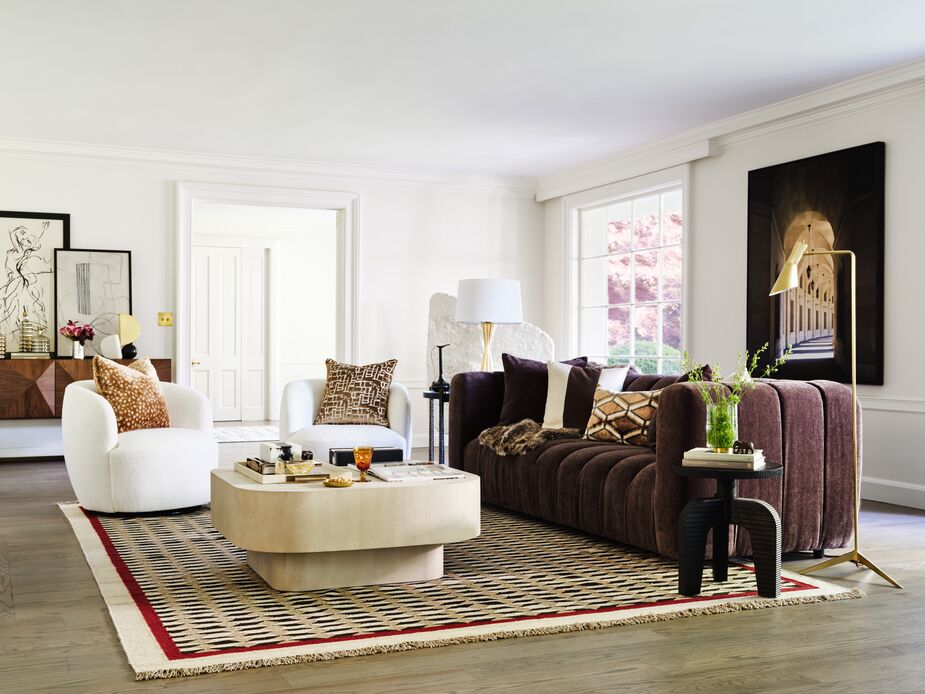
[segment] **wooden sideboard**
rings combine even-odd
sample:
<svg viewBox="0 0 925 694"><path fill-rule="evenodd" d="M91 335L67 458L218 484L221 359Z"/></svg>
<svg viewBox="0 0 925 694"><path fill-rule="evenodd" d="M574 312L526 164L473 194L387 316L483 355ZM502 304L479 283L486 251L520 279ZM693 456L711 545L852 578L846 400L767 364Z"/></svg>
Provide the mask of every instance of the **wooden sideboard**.
<svg viewBox="0 0 925 694"><path fill-rule="evenodd" d="M68 358L55 359L0 359L0 420L19 419L39 419L60 418L65 387L76 380L93 380L92 359L75 360ZM151 359L161 381L172 381L172 359ZM116 360L122 364L129 364L134 360Z"/></svg>

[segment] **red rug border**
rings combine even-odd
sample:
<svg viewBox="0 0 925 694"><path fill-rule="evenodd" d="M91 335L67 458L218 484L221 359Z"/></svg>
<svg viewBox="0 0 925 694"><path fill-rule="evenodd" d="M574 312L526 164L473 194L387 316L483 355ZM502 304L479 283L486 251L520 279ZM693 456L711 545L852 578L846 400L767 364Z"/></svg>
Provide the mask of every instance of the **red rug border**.
<svg viewBox="0 0 925 694"><path fill-rule="evenodd" d="M223 655L350 641L362 642L369 639L493 625L499 625L547 619L620 612L625 610L704 602L715 600L750 597L758 597L757 591L734 592L708 596L698 596L636 604L529 616L498 620L484 620L402 630L385 631L368 634L338 636L325 639L312 639L276 644L269 644L246 647L236 647L194 654L181 653L142 588L121 556L96 515L79 506L95 531L119 576L165 655L170 661L177 661ZM781 589L782 594L817 588L813 585L782 575L781 580L793 586ZM742 568L753 571L754 567L738 564Z"/></svg>

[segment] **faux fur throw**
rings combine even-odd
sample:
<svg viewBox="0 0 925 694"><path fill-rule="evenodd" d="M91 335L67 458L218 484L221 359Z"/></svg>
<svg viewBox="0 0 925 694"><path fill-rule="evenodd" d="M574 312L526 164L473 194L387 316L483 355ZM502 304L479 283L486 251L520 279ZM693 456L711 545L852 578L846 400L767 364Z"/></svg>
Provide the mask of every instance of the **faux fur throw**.
<svg viewBox="0 0 925 694"><path fill-rule="evenodd" d="M577 439L581 437L581 431L573 428L553 429L543 429L540 424L530 419L525 419L514 424L506 425L500 425L484 430L479 437L479 443L489 448L499 455L519 455L536 448L548 441L560 439Z"/></svg>

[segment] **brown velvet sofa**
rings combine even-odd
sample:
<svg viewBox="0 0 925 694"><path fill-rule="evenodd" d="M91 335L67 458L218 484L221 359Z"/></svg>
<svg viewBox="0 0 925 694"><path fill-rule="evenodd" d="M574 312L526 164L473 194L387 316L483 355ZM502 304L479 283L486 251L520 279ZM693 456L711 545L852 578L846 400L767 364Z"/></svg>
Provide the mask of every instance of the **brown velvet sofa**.
<svg viewBox="0 0 925 694"><path fill-rule="evenodd" d="M714 495L715 482L686 478L673 472L686 449L704 445L705 407L692 383L674 383L678 377L629 374L624 390L664 389L658 405L656 449L587 440L553 440L521 456L500 456L477 442L481 431L498 423L504 396L504 373L473 372L456 375L451 382L448 464L481 476L483 501L672 557L678 554L678 517L687 500ZM766 500L776 508L782 519L782 548L784 552L818 550L845 547L852 537L852 454L851 393L848 387L831 381L761 381L739 406L740 437L764 449L767 460L784 462L783 478L739 482L739 495ZM747 531L731 530L730 555L747 557L751 552Z"/></svg>

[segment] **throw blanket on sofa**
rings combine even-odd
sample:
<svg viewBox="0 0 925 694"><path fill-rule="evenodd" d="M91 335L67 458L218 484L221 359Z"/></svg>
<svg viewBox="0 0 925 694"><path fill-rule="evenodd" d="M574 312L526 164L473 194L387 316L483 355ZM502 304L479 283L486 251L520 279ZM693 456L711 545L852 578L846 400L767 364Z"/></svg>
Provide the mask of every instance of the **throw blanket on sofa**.
<svg viewBox="0 0 925 694"><path fill-rule="evenodd" d="M540 424L530 419L525 419L514 424L506 425L500 425L484 430L478 438L480 444L489 448L499 455L519 455L536 448L548 441L560 439L579 439L582 433L579 429L570 428L556 429L543 429Z"/></svg>

